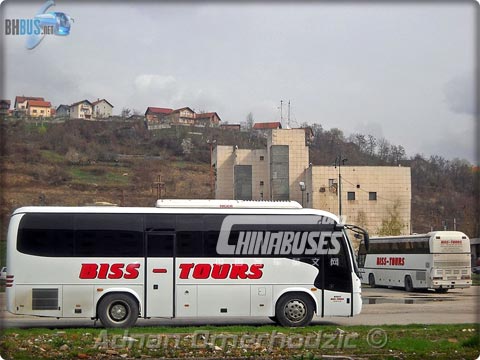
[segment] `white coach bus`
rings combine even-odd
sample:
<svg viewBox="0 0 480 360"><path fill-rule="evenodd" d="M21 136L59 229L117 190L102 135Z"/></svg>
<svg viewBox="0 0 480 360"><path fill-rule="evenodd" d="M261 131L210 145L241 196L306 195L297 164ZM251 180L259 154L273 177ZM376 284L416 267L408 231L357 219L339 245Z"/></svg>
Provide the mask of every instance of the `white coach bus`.
<svg viewBox="0 0 480 360"><path fill-rule="evenodd" d="M7 308L10 313L40 316L100 319L105 327L132 327L138 318L266 316L284 326L305 326L315 316L352 316L360 313L362 305L360 281L352 247L345 230L353 226L339 224L336 216L320 210L304 209L296 202L271 202L204 200L159 200L155 208L96 207L23 207L13 213L9 225L7 251ZM362 233L368 241L368 235L359 228L352 228L358 233Z"/></svg>
<svg viewBox="0 0 480 360"><path fill-rule="evenodd" d="M436 231L421 235L399 236L376 238L371 238L368 252L361 242L358 254L358 264L363 283L373 286L403 287L407 292L416 289L434 289L438 292L446 292L450 289L470 287L472 283L471 279L470 258L470 240L464 233L455 231Z"/></svg>

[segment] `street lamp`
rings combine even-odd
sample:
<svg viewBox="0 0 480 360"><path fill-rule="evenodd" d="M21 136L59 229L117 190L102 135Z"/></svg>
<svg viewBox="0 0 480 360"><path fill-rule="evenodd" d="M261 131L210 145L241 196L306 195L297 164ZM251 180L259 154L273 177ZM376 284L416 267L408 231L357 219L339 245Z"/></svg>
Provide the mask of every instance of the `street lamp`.
<svg viewBox="0 0 480 360"><path fill-rule="evenodd" d="M304 193L306 189L306 187L305 182L301 181L303 182L299 182L299 186L302 193L302 208L304 205Z"/></svg>
<svg viewBox="0 0 480 360"><path fill-rule="evenodd" d="M341 166L345 164L346 160L347 162L349 160L346 158L342 158L341 154L337 156L335 160L335 167L336 169L338 165L338 187L339 207L339 219L342 215L342 211L341 186Z"/></svg>

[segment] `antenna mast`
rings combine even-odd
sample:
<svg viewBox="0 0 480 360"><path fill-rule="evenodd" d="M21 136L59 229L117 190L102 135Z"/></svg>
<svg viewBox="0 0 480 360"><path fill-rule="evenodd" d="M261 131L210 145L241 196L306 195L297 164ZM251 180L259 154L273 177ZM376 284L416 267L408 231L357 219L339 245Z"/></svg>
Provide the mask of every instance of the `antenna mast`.
<svg viewBox="0 0 480 360"><path fill-rule="evenodd" d="M288 130L290 127L290 99L288 102L288 110L287 125Z"/></svg>
<svg viewBox="0 0 480 360"><path fill-rule="evenodd" d="M280 106L281 118L281 122L283 126L283 100L280 100Z"/></svg>

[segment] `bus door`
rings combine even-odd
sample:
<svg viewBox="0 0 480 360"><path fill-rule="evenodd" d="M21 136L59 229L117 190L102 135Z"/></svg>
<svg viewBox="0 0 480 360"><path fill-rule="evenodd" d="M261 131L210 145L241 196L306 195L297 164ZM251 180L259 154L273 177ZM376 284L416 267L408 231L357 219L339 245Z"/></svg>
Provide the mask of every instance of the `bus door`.
<svg viewBox="0 0 480 360"><path fill-rule="evenodd" d="M323 256L323 282L324 316L350 316L352 313L352 270L350 266L350 261L347 246L344 241L340 241L340 250L336 253L330 252Z"/></svg>
<svg viewBox="0 0 480 360"><path fill-rule="evenodd" d="M144 312L146 317L174 317L174 269L174 254L175 232L171 231L153 231L146 233L146 251L145 266L146 270L145 283L146 311Z"/></svg>

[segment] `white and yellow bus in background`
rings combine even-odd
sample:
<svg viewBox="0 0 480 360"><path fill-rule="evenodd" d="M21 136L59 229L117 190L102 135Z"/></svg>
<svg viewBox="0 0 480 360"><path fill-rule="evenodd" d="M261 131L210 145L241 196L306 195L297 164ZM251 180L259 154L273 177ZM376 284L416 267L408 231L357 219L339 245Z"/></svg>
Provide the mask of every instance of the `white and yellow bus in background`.
<svg viewBox="0 0 480 360"><path fill-rule="evenodd" d="M345 232L347 228L363 234L368 242L368 235L361 229L339 223L335 215L320 210L304 209L296 202L267 202L208 200L158 200L156 208L96 207L25 207L15 210L10 221L7 242L7 276L6 285L7 309L10 313L41 316L100 319L105 327L132 327L138 318L265 316L285 326L303 326L311 322L313 316L354 316L362 309L361 286L352 246Z"/></svg>
<svg viewBox="0 0 480 360"><path fill-rule="evenodd" d="M358 264L362 282L371 286L403 287L407 292L416 289L434 289L438 292L446 292L450 289L471 287L472 282L470 264L470 240L464 233L455 231L435 231L427 234L417 235L370 238L370 243L368 251L361 242L358 253Z"/></svg>

